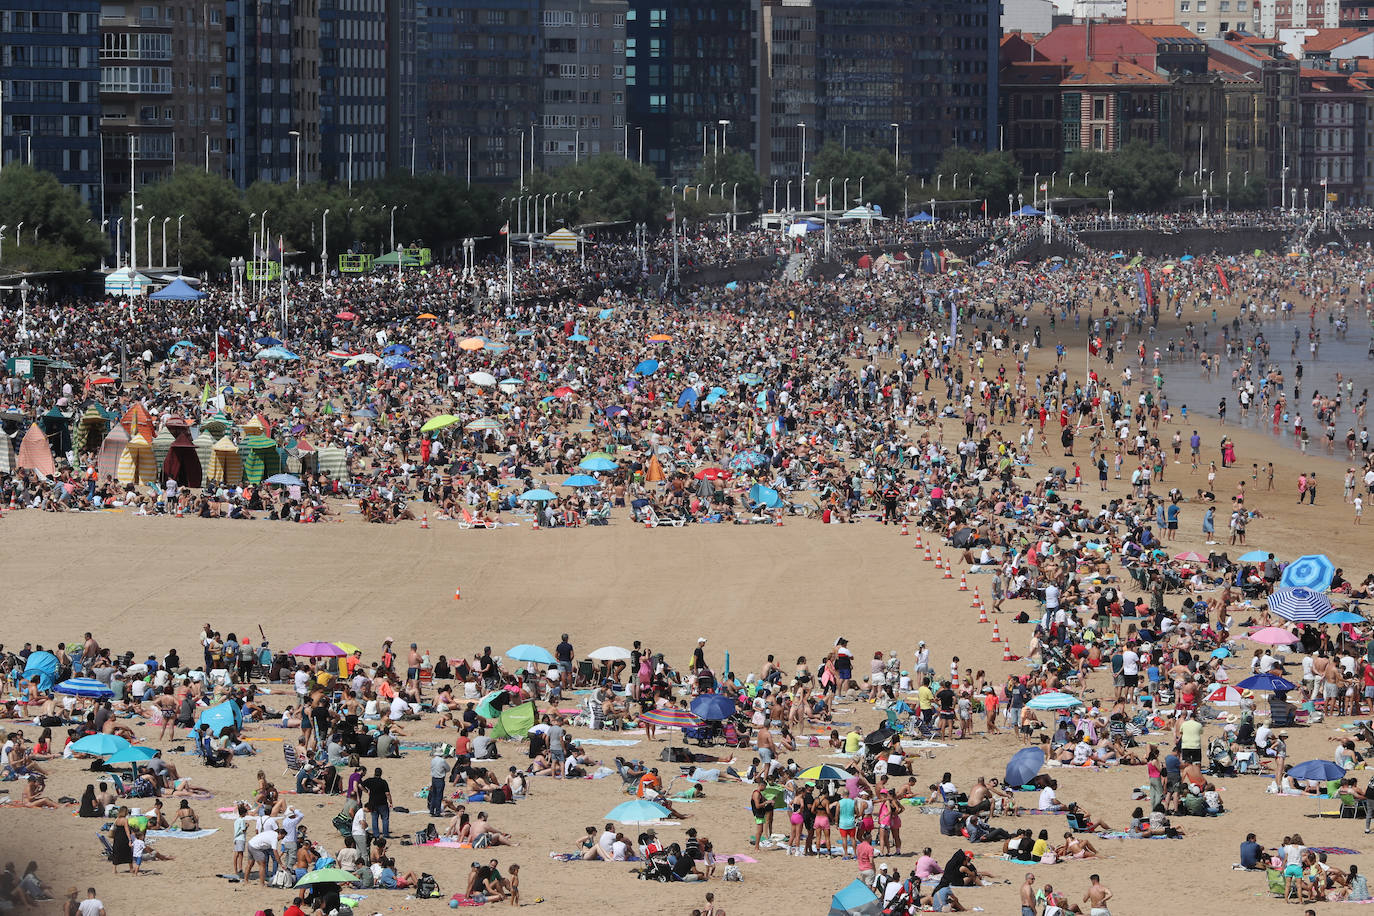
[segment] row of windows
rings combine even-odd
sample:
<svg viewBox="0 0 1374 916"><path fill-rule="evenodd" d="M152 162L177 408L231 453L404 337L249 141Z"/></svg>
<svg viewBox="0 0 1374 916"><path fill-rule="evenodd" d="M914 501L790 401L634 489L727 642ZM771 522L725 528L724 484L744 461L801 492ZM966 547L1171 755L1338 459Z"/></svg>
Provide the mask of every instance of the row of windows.
<svg viewBox="0 0 1374 916"><path fill-rule="evenodd" d="M100 56L102 60L114 58L158 60L170 60L172 56L172 36L168 33L146 33L104 32L101 36Z"/></svg>
<svg viewBox="0 0 1374 916"><path fill-rule="evenodd" d="M101 67L101 92L128 93L171 93L171 68L163 67Z"/></svg>
<svg viewBox="0 0 1374 916"><path fill-rule="evenodd" d="M542 126L546 128L559 129L601 129L601 117L597 115L553 114L543 114L542 119Z"/></svg>
<svg viewBox="0 0 1374 916"><path fill-rule="evenodd" d="M14 80L0 80L0 89L4 89L4 100L20 102L98 102L100 89L99 84L92 82L72 81Z"/></svg>
<svg viewBox="0 0 1374 916"><path fill-rule="evenodd" d="M13 115L6 119L9 125L8 134L13 135L27 133L40 137L78 137L95 136L98 130L97 119L93 116L21 115Z"/></svg>
<svg viewBox="0 0 1374 916"><path fill-rule="evenodd" d="M600 104L602 100L602 94L600 90L580 90L554 89L550 88L544 90L543 97L544 103L555 104ZM624 91L615 91L610 94L611 104L624 104Z"/></svg>
<svg viewBox="0 0 1374 916"><path fill-rule="evenodd" d="M17 33L33 32L43 34L87 34L96 32L99 27L97 14L46 12L14 11L0 12L0 33L12 32Z"/></svg>
<svg viewBox="0 0 1374 916"><path fill-rule="evenodd" d="M0 65L17 67L62 68L79 69L89 65L93 61L88 49L76 47L13 45L0 46Z"/></svg>
<svg viewBox="0 0 1374 916"><path fill-rule="evenodd" d="M566 64L545 64L543 74L545 79L600 79L602 75L602 67L598 64ZM617 79L626 79L626 66L617 64L612 67L612 78Z"/></svg>

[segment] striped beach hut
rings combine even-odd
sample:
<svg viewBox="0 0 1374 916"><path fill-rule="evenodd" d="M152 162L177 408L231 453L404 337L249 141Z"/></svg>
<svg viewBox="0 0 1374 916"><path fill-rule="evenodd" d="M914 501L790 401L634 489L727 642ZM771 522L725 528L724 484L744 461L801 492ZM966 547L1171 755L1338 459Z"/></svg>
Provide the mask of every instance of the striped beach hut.
<svg viewBox="0 0 1374 916"><path fill-rule="evenodd" d="M136 402L124 413L120 421L130 436L131 441L134 436L141 434L149 444L157 434L151 417L141 403Z"/></svg>
<svg viewBox="0 0 1374 916"><path fill-rule="evenodd" d="M122 423L117 422L112 424L110 431L104 438L100 450L97 463L97 469L99 476L103 479L107 477L113 478L117 477L120 460L130 440L129 434Z"/></svg>
<svg viewBox="0 0 1374 916"><path fill-rule="evenodd" d="M17 455L12 438L0 430L0 473L7 474L13 474L17 469Z"/></svg>
<svg viewBox="0 0 1374 916"><path fill-rule="evenodd" d="M278 444L274 439L264 436L245 436L238 449L242 460L244 478L250 483L260 483L267 478L282 472L282 463Z"/></svg>
<svg viewBox="0 0 1374 916"><path fill-rule="evenodd" d="M176 480L180 486L198 488L202 486L202 467L197 450L185 427L181 427L169 449L161 466L163 483L169 478Z"/></svg>
<svg viewBox="0 0 1374 916"><path fill-rule="evenodd" d="M152 442L153 458L156 468L161 468L175 439L174 433L164 424Z"/></svg>
<svg viewBox="0 0 1374 916"><path fill-rule="evenodd" d="M73 423L72 446L79 464L82 453L97 450L103 441L110 427L111 422L99 405L92 402L81 411Z"/></svg>
<svg viewBox="0 0 1374 916"><path fill-rule="evenodd" d="M151 443L140 433L131 438L118 463L117 477L120 482L141 485L156 481L157 474Z"/></svg>
<svg viewBox="0 0 1374 916"><path fill-rule="evenodd" d="M328 472L332 479L343 482L349 479L347 459L345 449L336 447L321 447L316 450L316 468L321 473Z"/></svg>
<svg viewBox="0 0 1374 916"><path fill-rule="evenodd" d="M221 438L214 444L210 469L209 478L227 485L237 485L243 478L243 469L238 447L226 436Z"/></svg>
<svg viewBox="0 0 1374 916"><path fill-rule="evenodd" d="M35 421L25 434L19 448L17 458L17 467L31 469L47 477L55 476L56 469L49 441L39 423Z"/></svg>
<svg viewBox="0 0 1374 916"><path fill-rule="evenodd" d="M203 474L207 474L212 464L215 437L207 431L202 430L193 440Z"/></svg>

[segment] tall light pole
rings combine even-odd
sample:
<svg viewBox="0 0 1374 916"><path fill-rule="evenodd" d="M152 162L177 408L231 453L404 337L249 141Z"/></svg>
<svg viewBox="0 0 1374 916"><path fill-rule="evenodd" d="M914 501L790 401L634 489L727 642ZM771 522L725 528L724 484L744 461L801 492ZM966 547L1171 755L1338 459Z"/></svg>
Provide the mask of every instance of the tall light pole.
<svg viewBox="0 0 1374 916"><path fill-rule="evenodd" d="M161 234L163 261L162 267L166 268L168 264L167 239L167 225L170 221L172 217L164 217L162 221Z"/></svg>
<svg viewBox="0 0 1374 916"><path fill-rule="evenodd" d="M397 250L395 242L395 234L394 227L396 210L399 208L393 205L390 209L390 228L389 247L393 250Z"/></svg>
<svg viewBox="0 0 1374 916"><path fill-rule="evenodd" d="M26 278L19 283L19 290L21 294L21 314L20 337L27 338L26 325L26 317L27 297L32 288L32 286Z"/></svg>
<svg viewBox="0 0 1374 916"><path fill-rule="evenodd" d="M718 124L720 128L720 152L723 153L727 151L726 134L728 126L730 122L728 119L719 119Z"/></svg>
<svg viewBox="0 0 1374 916"><path fill-rule="evenodd" d="M322 214L321 244L322 292L327 292L328 284L328 262L327 239L327 218L330 212L330 208L325 208Z"/></svg>
<svg viewBox="0 0 1374 916"><path fill-rule="evenodd" d="M1108 193L1109 207L1109 222L1114 222L1114 212L1113 208L1114 194L1114 190L1109 189Z"/></svg>
<svg viewBox="0 0 1374 916"><path fill-rule="evenodd" d="M295 148L295 189L298 193L300 189L301 169L301 161L300 138L301 134L299 130L291 130L288 134L292 137Z"/></svg>
<svg viewBox="0 0 1374 916"><path fill-rule="evenodd" d="M900 125L893 121L890 125L894 131L894 170L899 172L900 168L898 164L900 159Z"/></svg>
<svg viewBox="0 0 1374 916"><path fill-rule="evenodd" d="M184 214L178 216L177 220L178 226L177 238L178 244L178 274L181 274L183 261L182 250L182 222L184 219Z"/></svg>
<svg viewBox="0 0 1374 916"><path fill-rule="evenodd" d="M800 128L800 173L801 185L799 193L800 197L800 209L805 209L804 193L806 173L806 151L805 147L806 137L806 126L805 122L798 122L797 126Z"/></svg>

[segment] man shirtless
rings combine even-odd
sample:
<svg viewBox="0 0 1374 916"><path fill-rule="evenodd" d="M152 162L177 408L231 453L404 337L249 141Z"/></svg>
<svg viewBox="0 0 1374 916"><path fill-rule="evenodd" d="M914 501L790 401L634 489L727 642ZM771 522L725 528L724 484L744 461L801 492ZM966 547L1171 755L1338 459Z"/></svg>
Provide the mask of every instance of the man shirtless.
<svg viewBox="0 0 1374 916"><path fill-rule="evenodd" d="M1036 902L1036 890L1034 886L1035 878L1034 874L1028 872L1020 889L1019 894L1021 909L1021 916L1037 916Z"/></svg>
<svg viewBox="0 0 1374 916"><path fill-rule="evenodd" d="M1112 892L1100 883L1100 876L1093 873L1090 877L1091 884L1088 892L1084 895L1083 902L1090 905L1090 916L1111 916L1107 903L1113 896Z"/></svg>

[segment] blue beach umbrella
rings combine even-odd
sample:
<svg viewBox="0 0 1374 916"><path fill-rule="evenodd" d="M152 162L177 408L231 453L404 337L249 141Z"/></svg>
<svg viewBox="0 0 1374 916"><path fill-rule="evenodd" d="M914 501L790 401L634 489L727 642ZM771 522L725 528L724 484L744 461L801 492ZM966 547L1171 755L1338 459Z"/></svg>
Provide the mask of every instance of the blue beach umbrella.
<svg viewBox="0 0 1374 916"><path fill-rule="evenodd" d="M1027 708L1039 710L1058 710L1071 708L1082 705L1082 700L1072 695L1060 692L1053 692L1039 695L1033 698L1026 704Z"/></svg>
<svg viewBox="0 0 1374 916"><path fill-rule="evenodd" d="M829 916L879 916L883 911L883 906L872 889L861 880L856 880L832 896L830 905Z"/></svg>
<svg viewBox="0 0 1374 916"><path fill-rule="evenodd" d="M127 763L132 764L151 759L156 755L156 749L144 746L130 746L117 751L104 762L111 765Z"/></svg>
<svg viewBox="0 0 1374 916"><path fill-rule="evenodd" d="M1332 612L1333 608L1330 600L1323 594L1304 587L1281 587L1274 590L1269 597L1269 608L1284 619L1293 622L1316 622Z"/></svg>
<svg viewBox="0 0 1374 916"><path fill-rule="evenodd" d="M646 359L637 364L634 368L633 373L643 376L649 376L655 373L659 367L658 360Z"/></svg>
<svg viewBox="0 0 1374 916"><path fill-rule="evenodd" d="M762 376L756 373L748 372L750 373L744 373L738 376L738 380L743 383L752 386L762 384L763 380Z"/></svg>
<svg viewBox="0 0 1374 916"><path fill-rule="evenodd" d="M712 387L709 391L705 399L705 404L714 404L729 393L723 387Z"/></svg>
<svg viewBox="0 0 1374 916"><path fill-rule="evenodd" d="M556 498L556 494L546 489L538 488L529 490L521 494L516 499L520 501L533 502L549 501Z"/></svg>
<svg viewBox="0 0 1374 916"><path fill-rule="evenodd" d="M594 477L584 474L576 474L569 476L561 485L576 488L597 486L600 483Z"/></svg>
<svg viewBox="0 0 1374 916"><path fill-rule="evenodd" d="M768 464L769 460L767 456L755 450L747 450L734 455L728 463L728 467L732 470L750 469Z"/></svg>
<svg viewBox="0 0 1374 916"><path fill-rule="evenodd" d="M528 337L533 336L535 332L532 329L526 328L519 330L515 332L515 337Z"/></svg>
<svg viewBox="0 0 1374 916"><path fill-rule="evenodd" d="M22 677L25 682L31 681L36 676L39 680L39 687L44 691L52 689L59 667L59 662L54 654L44 651L36 651L30 654L26 662Z"/></svg>
<svg viewBox="0 0 1374 916"><path fill-rule="evenodd" d="M1239 556L1239 561L1245 563L1262 562L1268 559L1269 555L1267 551L1257 550L1253 550Z"/></svg>
<svg viewBox="0 0 1374 916"><path fill-rule="evenodd" d="M691 712L703 720L722 721L729 718L738 710L738 705L732 698L720 694L709 693L699 695L690 703Z"/></svg>
<svg viewBox="0 0 1374 916"><path fill-rule="evenodd" d="M750 488L748 496L750 501L771 508L776 508L782 501L776 489L760 484L755 484Z"/></svg>
<svg viewBox="0 0 1374 916"><path fill-rule="evenodd" d="M628 414L627 409L621 405L611 405L603 409L603 412L607 417L612 418Z"/></svg>
<svg viewBox="0 0 1374 916"><path fill-rule="evenodd" d="M676 406L681 408L689 404L695 405L699 399L699 392L693 387L687 387L680 395L676 402Z"/></svg>
<svg viewBox="0 0 1374 916"><path fill-rule="evenodd" d="M382 363L387 369L398 370L413 369L413 364L402 356L397 354L393 354L384 357Z"/></svg>
<svg viewBox="0 0 1374 916"><path fill-rule="evenodd" d="M579 463L579 467L585 470L596 472L616 470L619 466L615 461L605 458L595 457L585 459Z"/></svg>
<svg viewBox="0 0 1374 916"><path fill-rule="evenodd" d="M628 801L616 806L605 815L605 819L619 823L631 824L650 823L669 817L671 812L663 806L643 799Z"/></svg>
<svg viewBox="0 0 1374 916"><path fill-rule="evenodd" d="M233 701L226 701L203 710L197 718L197 728L202 724L207 724L212 735L218 736L225 730L229 728L240 728L242 723L242 713L239 707Z"/></svg>
<svg viewBox="0 0 1374 916"><path fill-rule="evenodd" d="M266 347L279 346L284 342L271 336L265 336L256 339L255 341L259 346Z"/></svg>
<svg viewBox="0 0 1374 916"><path fill-rule="evenodd" d="M1262 673L1253 675L1237 683L1236 686L1241 689L1264 691L1286 692L1296 689L1296 685L1284 678L1273 674Z"/></svg>
<svg viewBox="0 0 1374 916"><path fill-rule="evenodd" d="M80 753L98 756L107 756L132 746L130 742L123 738L110 734L99 733L85 736L69 746L74 753Z"/></svg>
<svg viewBox="0 0 1374 916"><path fill-rule="evenodd" d="M76 697L101 699L114 697L114 691L102 682L93 678L78 677L71 678L56 685L54 689L56 693Z"/></svg>
<svg viewBox="0 0 1374 916"><path fill-rule="evenodd" d="M1326 781L1340 779L1346 775L1345 769L1332 761L1319 759L1313 759L1290 767L1286 773L1296 780L1303 780Z"/></svg>
<svg viewBox="0 0 1374 916"><path fill-rule="evenodd" d="M1300 587L1320 591L1329 589L1334 573L1334 566L1328 557L1318 554L1299 557L1284 569L1280 585L1295 588Z"/></svg>
<svg viewBox="0 0 1374 916"><path fill-rule="evenodd" d="M1366 622L1365 618L1358 614L1343 610L1341 611L1334 611L1321 618L1318 622L1324 624L1354 624Z"/></svg>
<svg viewBox="0 0 1374 916"><path fill-rule="evenodd" d="M1025 785L1039 773L1045 762L1045 754L1039 747L1028 747L1020 750L1012 756L1006 767L1004 782L1005 786L1014 787Z"/></svg>
<svg viewBox="0 0 1374 916"><path fill-rule="evenodd" d="M590 338L582 334L573 334L567 338L571 342L588 342Z"/></svg>
<svg viewBox="0 0 1374 916"><path fill-rule="evenodd" d="M266 483L287 486L302 486L302 481L297 477L291 474L281 473L267 478Z"/></svg>
<svg viewBox="0 0 1374 916"><path fill-rule="evenodd" d="M556 664L556 659L549 651L541 647L529 644L520 644L509 649L505 654L507 658L515 660L537 664L551 665Z"/></svg>
<svg viewBox="0 0 1374 916"><path fill-rule="evenodd" d="M385 347L382 351L383 355L399 354L403 355L412 352L409 346L397 343Z"/></svg>

